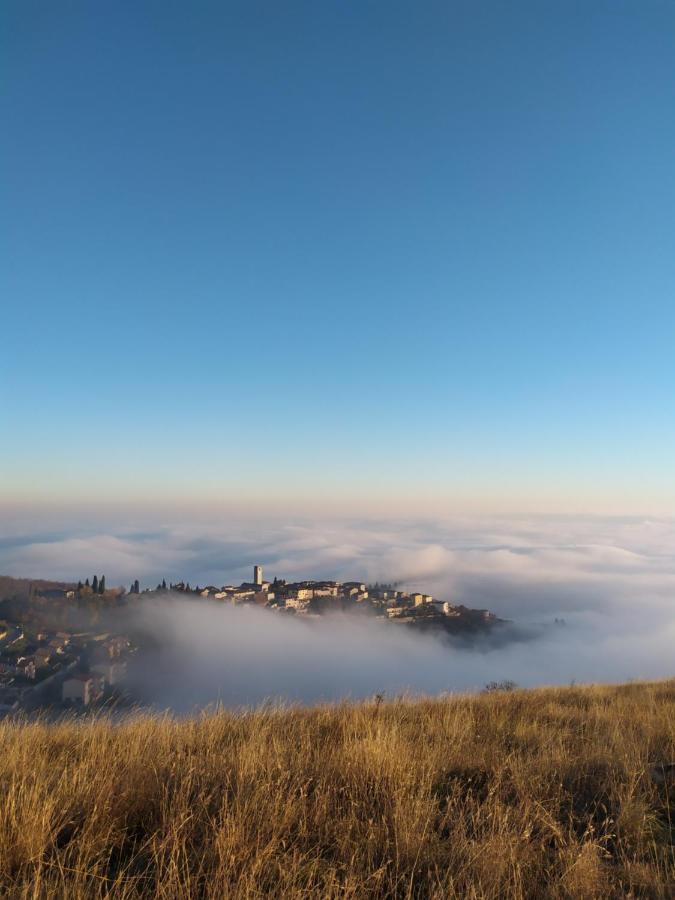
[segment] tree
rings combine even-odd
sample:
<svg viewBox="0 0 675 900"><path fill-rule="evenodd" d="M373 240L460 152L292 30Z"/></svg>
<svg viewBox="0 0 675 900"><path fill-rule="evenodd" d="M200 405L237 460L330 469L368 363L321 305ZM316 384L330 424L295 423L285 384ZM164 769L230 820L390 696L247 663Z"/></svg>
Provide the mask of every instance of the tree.
<svg viewBox="0 0 675 900"><path fill-rule="evenodd" d="M98 593L98 576L94 574L92 582L92 589L94 593L94 594Z"/></svg>
<svg viewBox="0 0 675 900"><path fill-rule="evenodd" d="M140 593L140 584L138 579L137 578L134 582L133 588L133 592L137 594Z"/></svg>
<svg viewBox="0 0 675 900"><path fill-rule="evenodd" d="M85 582L85 586L88 587L90 586L90 582L88 577Z"/></svg>
<svg viewBox="0 0 675 900"><path fill-rule="evenodd" d="M163 590L166 590L167 588L166 580L164 579L162 580L162 584L161 586Z"/></svg>
<svg viewBox="0 0 675 900"><path fill-rule="evenodd" d="M83 586L81 580L79 580L77 586L77 590L78 592L82 590Z"/></svg>
<svg viewBox="0 0 675 900"><path fill-rule="evenodd" d="M105 591L105 575L102 575L101 578L99 585L99 594L103 594Z"/></svg>

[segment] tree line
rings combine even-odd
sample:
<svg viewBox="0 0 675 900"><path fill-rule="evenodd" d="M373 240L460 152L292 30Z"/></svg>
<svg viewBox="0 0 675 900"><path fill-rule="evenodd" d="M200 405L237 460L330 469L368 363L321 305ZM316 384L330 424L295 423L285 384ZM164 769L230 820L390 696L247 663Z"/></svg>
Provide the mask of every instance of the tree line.
<svg viewBox="0 0 675 900"><path fill-rule="evenodd" d="M78 581L77 588L78 592L82 592L88 589L95 594L104 594L106 589L105 579L105 575L101 575L100 580L97 575L94 575L91 584L88 577L83 585L81 581Z"/></svg>

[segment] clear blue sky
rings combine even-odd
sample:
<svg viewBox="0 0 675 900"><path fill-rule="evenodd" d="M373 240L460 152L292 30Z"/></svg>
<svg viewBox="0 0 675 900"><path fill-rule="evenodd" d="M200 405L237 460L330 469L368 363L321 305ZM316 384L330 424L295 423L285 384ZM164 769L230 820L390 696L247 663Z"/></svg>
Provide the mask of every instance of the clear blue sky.
<svg viewBox="0 0 675 900"><path fill-rule="evenodd" d="M210 496L220 498L395 497L470 498L585 510L606 500L637 510L659 503L675 510L675 4L659 0L552 2L166 2L6 2L0 13L0 104L2 353L0 357L0 487L7 498Z"/></svg>

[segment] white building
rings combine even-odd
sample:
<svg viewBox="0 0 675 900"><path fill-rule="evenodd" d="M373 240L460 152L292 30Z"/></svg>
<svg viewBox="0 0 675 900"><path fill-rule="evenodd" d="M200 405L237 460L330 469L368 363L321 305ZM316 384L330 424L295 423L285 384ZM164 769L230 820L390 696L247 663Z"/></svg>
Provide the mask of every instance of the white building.
<svg viewBox="0 0 675 900"><path fill-rule="evenodd" d="M87 706L101 697L102 689L102 676L97 674L77 674L65 680L62 686L62 697L63 701L75 701Z"/></svg>

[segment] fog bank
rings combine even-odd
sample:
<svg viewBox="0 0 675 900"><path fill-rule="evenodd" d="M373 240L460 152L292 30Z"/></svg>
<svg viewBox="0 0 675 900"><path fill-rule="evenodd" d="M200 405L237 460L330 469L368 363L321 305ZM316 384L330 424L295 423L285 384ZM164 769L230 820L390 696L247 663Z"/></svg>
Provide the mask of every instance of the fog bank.
<svg viewBox="0 0 675 900"><path fill-rule="evenodd" d="M479 688L490 680L512 679L523 685L589 680L607 681L675 675L675 521L669 518L605 517L482 518L425 521L303 520L284 522L248 518L228 521L143 522L143 528L107 527L105 522L44 532L38 526L16 534L9 522L0 523L0 574L74 580L105 571L108 584L127 583L138 577L146 587L161 580L220 585L250 579L252 563L263 563L266 576L397 582L470 607L486 607L538 637L497 646L447 646L431 637L401 632L400 626L363 620L286 621L272 613L258 610L183 606L179 602L148 613L163 636L168 650L155 664L153 699L165 696L185 709L192 702L219 698L228 703L248 703L275 696L306 700L408 690L430 692ZM565 618L565 628L554 628L553 618Z"/></svg>
<svg viewBox="0 0 675 900"><path fill-rule="evenodd" d="M146 601L140 614L144 628L157 639L159 647L142 653L133 670L132 686L135 695L158 708L185 712L216 702L231 706L255 704L267 700L312 702L374 695L427 694L481 689L487 681L509 679L526 686L587 681L619 681L672 674L675 628L621 633L597 620L574 626L544 626L525 640L507 627L495 637L471 641L417 633L411 627L359 615L336 615L306 620L248 606L219 605L169 596Z"/></svg>

